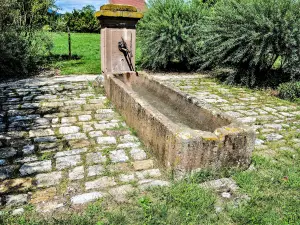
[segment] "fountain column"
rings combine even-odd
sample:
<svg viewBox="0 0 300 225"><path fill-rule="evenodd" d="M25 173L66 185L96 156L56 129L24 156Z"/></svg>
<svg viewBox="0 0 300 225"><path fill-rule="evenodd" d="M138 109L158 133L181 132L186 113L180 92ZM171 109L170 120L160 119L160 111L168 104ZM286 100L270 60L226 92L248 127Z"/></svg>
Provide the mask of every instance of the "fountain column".
<svg viewBox="0 0 300 225"><path fill-rule="evenodd" d="M139 20L143 17L143 13L138 12L134 6L124 5L107 4L100 7L100 11L96 12L96 17L100 20L101 28L101 64L102 72L104 75L116 73L121 73L130 72L135 70L135 63L136 41L136 25Z"/></svg>

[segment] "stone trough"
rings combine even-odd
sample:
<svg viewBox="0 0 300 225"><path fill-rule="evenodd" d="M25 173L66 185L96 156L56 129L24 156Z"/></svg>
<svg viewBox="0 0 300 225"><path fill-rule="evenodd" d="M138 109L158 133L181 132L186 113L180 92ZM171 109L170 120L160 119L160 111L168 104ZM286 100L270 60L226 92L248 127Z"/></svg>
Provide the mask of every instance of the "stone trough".
<svg viewBox="0 0 300 225"><path fill-rule="evenodd" d="M238 122L234 119L209 105L175 88L165 84L144 73L138 75L134 72L111 74L105 74L105 82L104 86L108 97L125 119L128 125L134 129L143 142L146 147L151 150L161 164L165 167L172 171L177 175L181 175L202 168L222 168L233 167L246 168L250 165L251 155L254 148L255 136L255 132L250 128Z"/></svg>
<svg viewBox="0 0 300 225"><path fill-rule="evenodd" d="M108 97L123 116L129 126L136 130L139 137L154 154L162 165L179 175L201 168L246 167L250 164L251 153L254 148L255 136L254 131L208 105L194 98L156 80L144 73L137 75L135 67L136 23L144 16L135 7L124 5L117 5L109 4L101 7L96 15L101 25L101 66L104 77L104 86Z"/></svg>

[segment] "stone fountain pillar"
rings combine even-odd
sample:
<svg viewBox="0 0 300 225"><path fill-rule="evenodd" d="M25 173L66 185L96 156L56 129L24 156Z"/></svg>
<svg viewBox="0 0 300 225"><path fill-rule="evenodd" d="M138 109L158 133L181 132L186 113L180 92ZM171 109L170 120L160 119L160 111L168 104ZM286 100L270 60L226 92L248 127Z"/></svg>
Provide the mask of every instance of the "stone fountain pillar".
<svg viewBox="0 0 300 225"><path fill-rule="evenodd" d="M135 63L136 41L136 24L144 15L136 10L138 9L133 6L125 5L106 4L106 5L101 6L100 11L96 12L96 17L100 20L101 28L101 66L103 75L111 74L116 73L123 73L130 72L135 70Z"/></svg>

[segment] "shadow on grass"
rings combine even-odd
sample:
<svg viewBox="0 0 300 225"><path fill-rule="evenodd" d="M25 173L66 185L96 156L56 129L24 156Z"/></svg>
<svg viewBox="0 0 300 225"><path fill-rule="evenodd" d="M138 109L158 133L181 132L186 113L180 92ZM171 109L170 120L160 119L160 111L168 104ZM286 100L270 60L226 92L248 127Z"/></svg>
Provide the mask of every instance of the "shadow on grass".
<svg viewBox="0 0 300 225"><path fill-rule="evenodd" d="M79 60L82 58L79 55L75 54L70 57L68 56L70 55L64 54L63 55L57 54L52 54L46 57L47 61L52 62L66 61L73 60Z"/></svg>

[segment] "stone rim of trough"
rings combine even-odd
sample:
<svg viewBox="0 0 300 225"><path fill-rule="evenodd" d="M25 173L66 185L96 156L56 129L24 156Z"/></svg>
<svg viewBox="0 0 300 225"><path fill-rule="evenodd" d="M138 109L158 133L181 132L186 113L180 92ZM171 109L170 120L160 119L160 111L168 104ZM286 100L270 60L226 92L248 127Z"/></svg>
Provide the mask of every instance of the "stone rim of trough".
<svg viewBox="0 0 300 225"><path fill-rule="evenodd" d="M214 132L193 129L189 127L179 128L181 127L170 119L153 106L148 103L144 100L134 91L127 85L121 81L116 77L119 73L110 74L114 81L118 83L123 89L125 91L130 95L142 106L147 108L151 114L155 115L158 120L162 123L168 128L170 132L175 133L177 137L184 139L197 138L201 137L205 140L216 141L220 141L224 139L228 135L251 134L255 136L255 132L253 128L247 125L224 113L220 110L209 104L187 93L182 92L180 89L157 79L150 75L144 71L142 71L137 74L144 76L148 79L155 82L164 87L175 91L182 97L191 103L199 107L212 113L212 116L217 116L229 120L230 122L229 124L218 128L213 131Z"/></svg>

